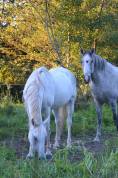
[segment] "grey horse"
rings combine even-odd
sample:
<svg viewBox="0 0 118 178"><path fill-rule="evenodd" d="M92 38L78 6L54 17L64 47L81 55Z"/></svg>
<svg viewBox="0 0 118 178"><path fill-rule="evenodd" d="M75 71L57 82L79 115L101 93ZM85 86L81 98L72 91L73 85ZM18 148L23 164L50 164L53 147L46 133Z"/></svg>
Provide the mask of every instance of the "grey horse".
<svg viewBox="0 0 118 178"><path fill-rule="evenodd" d="M101 132L102 118L102 105L105 103L109 104L111 106L113 114L113 119L117 129L118 131L118 115L117 111L118 93L118 67L115 66L108 62L104 59L98 55L96 54L94 49L91 50L86 52L82 49L81 48L82 62L82 67L84 75L84 79L86 83L89 83L91 90L92 95L96 106L97 118L97 129L96 136L94 140L95 141L100 141Z"/></svg>

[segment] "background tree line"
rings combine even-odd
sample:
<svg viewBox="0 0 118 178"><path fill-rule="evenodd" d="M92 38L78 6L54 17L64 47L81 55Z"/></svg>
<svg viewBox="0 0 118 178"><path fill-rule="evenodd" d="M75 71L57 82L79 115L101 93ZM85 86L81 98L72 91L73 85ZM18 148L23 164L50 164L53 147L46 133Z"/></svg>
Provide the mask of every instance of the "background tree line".
<svg viewBox="0 0 118 178"><path fill-rule="evenodd" d="M37 67L44 65L50 68L61 64L66 67L73 71L76 75L81 81L82 75L79 50L82 47L89 50L92 47L96 48L97 53L111 62L117 65L118 63L118 4L117 0L99 0L95 1L91 0L27 0L23 1L13 0L4 0L0 2L0 11L1 9L0 17L0 83L18 83L24 83L31 72Z"/></svg>

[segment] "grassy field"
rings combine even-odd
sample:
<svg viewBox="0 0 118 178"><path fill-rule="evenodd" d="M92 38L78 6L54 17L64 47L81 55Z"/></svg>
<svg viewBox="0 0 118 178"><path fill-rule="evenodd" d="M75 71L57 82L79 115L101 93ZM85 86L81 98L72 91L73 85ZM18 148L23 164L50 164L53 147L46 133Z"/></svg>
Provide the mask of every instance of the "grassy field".
<svg viewBox="0 0 118 178"><path fill-rule="evenodd" d="M95 135L96 125L96 115L94 106L91 102L86 108L80 107L74 114L73 119L72 138L73 144L72 148L68 151L65 147L66 141L66 125L65 127L62 139L62 148L56 151L52 150L53 154L53 158L50 160L42 161L35 158L29 161L25 159L28 149L27 133L28 131L28 120L22 104L14 104L10 102L3 101L0 106L0 178L94 178L118 178L118 136L112 120L112 115L111 111L109 107L105 106L103 112L103 126L101 143L95 143L92 141ZM51 123L51 143L54 143L55 126L54 122L54 118L52 116Z"/></svg>

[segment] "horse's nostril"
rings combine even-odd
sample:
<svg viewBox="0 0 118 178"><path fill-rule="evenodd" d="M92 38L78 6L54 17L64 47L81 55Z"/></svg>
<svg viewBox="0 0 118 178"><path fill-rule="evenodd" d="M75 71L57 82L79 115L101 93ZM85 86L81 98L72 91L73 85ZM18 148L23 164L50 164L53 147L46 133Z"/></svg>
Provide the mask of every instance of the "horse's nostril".
<svg viewBox="0 0 118 178"><path fill-rule="evenodd" d="M38 142L38 138L34 136L34 140L35 144Z"/></svg>
<svg viewBox="0 0 118 178"><path fill-rule="evenodd" d="M84 76L84 81L86 84L86 80Z"/></svg>
<svg viewBox="0 0 118 178"><path fill-rule="evenodd" d="M87 85L89 83L88 80L87 81L84 77L84 81Z"/></svg>

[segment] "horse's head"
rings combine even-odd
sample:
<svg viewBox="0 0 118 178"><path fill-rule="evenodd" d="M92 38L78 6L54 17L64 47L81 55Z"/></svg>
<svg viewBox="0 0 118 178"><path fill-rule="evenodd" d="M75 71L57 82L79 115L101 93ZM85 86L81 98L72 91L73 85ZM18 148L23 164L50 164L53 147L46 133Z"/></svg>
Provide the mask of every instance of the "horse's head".
<svg viewBox="0 0 118 178"><path fill-rule="evenodd" d="M94 67L93 54L95 51L93 48L92 50L88 52L84 52L83 48L82 50L81 48L82 60L82 65L84 76L84 81L87 83L89 83L91 79L91 76L94 71Z"/></svg>
<svg viewBox="0 0 118 178"><path fill-rule="evenodd" d="M41 121L43 122L39 125L36 125L34 121L32 119L32 123L31 123L32 125L29 130L29 134L28 136L30 144L30 146L34 153L36 152L38 153L38 157L41 159L45 159L46 157L46 148L47 132L47 128L49 123L48 120L44 121L45 122Z"/></svg>

